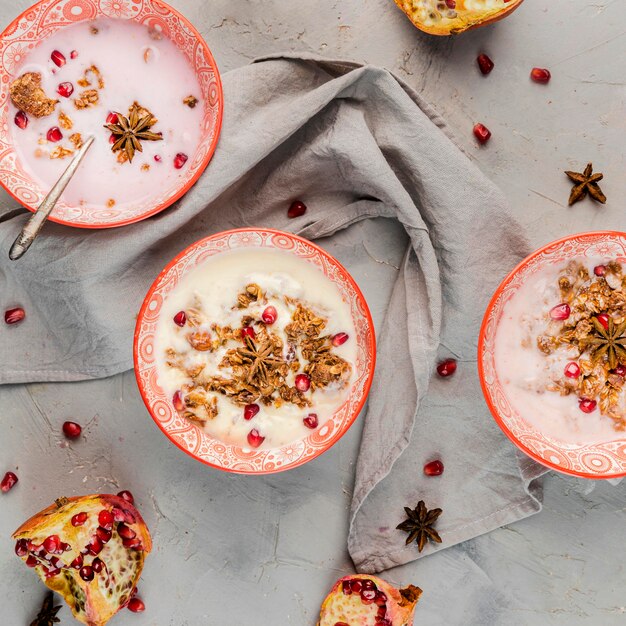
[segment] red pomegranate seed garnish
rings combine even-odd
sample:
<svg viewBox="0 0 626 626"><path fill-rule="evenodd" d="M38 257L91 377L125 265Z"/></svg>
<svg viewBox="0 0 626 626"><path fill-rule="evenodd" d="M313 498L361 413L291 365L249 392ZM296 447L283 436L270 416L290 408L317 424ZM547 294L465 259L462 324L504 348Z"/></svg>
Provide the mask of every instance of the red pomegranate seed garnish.
<svg viewBox="0 0 626 626"><path fill-rule="evenodd" d="M77 423L69 421L63 423L62 429L65 436L70 439L76 439L81 435L82 431L82 427Z"/></svg>
<svg viewBox="0 0 626 626"><path fill-rule="evenodd" d="M331 337L331 341L332 345L336 347L343 345L349 338L348 334L344 332L340 332Z"/></svg>
<svg viewBox="0 0 626 626"><path fill-rule="evenodd" d="M580 410L586 413L590 413L594 411L598 403L594 400L585 398L581 398L579 401L579 406Z"/></svg>
<svg viewBox="0 0 626 626"><path fill-rule="evenodd" d="M311 381L310 377L306 374L298 374L295 378L295 387L301 392L306 392L310 389Z"/></svg>
<svg viewBox="0 0 626 626"><path fill-rule="evenodd" d="M96 557L92 562L91 565L95 573L100 573L104 567L104 563L103 562L100 558Z"/></svg>
<svg viewBox="0 0 626 626"><path fill-rule="evenodd" d="M187 155L183 153L178 153L175 157L174 162L174 166L176 169L180 169L184 166L188 159Z"/></svg>
<svg viewBox="0 0 626 626"><path fill-rule="evenodd" d="M174 407L176 411L181 412L185 409L185 404L182 393L179 389L173 394L172 400Z"/></svg>
<svg viewBox="0 0 626 626"><path fill-rule="evenodd" d="M127 607L130 611L136 613L145 611L145 604L140 598L136 597L132 597L128 603Z"/></svg>
<svg viewBox="0 0 626 626"><path fill-rule="evenodd" d="M15 473L8 471L4 476L0 482L0 490L5 493L11 490L15 485L18 481L18 477Z"/></svg>
<svg viewBox="0 0 626 626"><path fill-rule="evenodd" d="M359 593L362 591L363 585L360 579L355 579L351 581L351 588L353 593Z"/></svg>
<svg viewBox="0 0 626 626"><path fill-rule="evenodd" d="M59 127L51 127L53 128L49 129L46 136L48 141L53 142L57 142L63 139L63 135Z"/></svg>
<svg viewBox="0 0 626 626"><path fill-rule="evenodd" d="M352 593L351 585L350 581L343 581L342 584L342 590L345 595L351 595Z"/></svg>
<svg viewBox="0 0 626 626"><path fill-rule="evenodd" d="M71 518L71 524L75 527L83 525L87 520L88 516L86 512L80 512L76 514Z"/></svg>
<svg viewBox="0 0 626 626"><path fill-rule="evenodd" d="M83 556L84 555L80 554L71 562L70 567L76 569L80 569L83 565L84 561Z"/></svg>
<svg viewBox="0 0 626 626"><path fill-rule="evenodd" d="M51 59L58 67L62 67L66 63L66 59L64 55L59 51L58 50L54 50L51 54Z"/></svg>
<svg viewBox="0 0 626 626"><path fill-rule="evenodd" d="M115 143L119 137L112 133L111 133L109 138L109 142L111 145Z"/></svg>
<svg viewBox="0 0 626 626"><path fill-rule="evenodd" d="M570 315L571 311L570 307L566 302L561 304L557 305L550 310L550 316L553 320L562 321L568 319Z"/></svg>
<svg viewBox="0 0 626 626"><path fill-rule="evenodd" d="M478 55L477 59L477 63L482 74L487 75L493 70L494 64L490 57L483 53Z"/></svg>
<svg viewBox="0 0 626 626"><path fill-rule="evenodd" d="M253 341L256 337L256 334L254 328L250 326L246 327L242 328L241 332L242 336L242 340L243 338L244 342L246 337L250 337Z"/></svg>
<svg viewBox="0 0 626 626"><path fill-rule="evenodd" d="M20 110L16 114L14 118L15 124L21 129L25 129L28 125L29 121L28 117L25 112Z"/></svg>
<svg viewBox="0 0 626 626"><path fill-rule="evenodd" d="M480 123L476 123L473 128L473 132L477 140L482 144L486 144L491 137L491 133L487 127Z"/></svg>
<svg viewBox="0 0 626 626"><path fill-rule="evenodd" d="M273 306L268 306L263 312L261 317L264 323L268 325L271 325L275 323L277 319L277 309Z"/></svg>
<svg viewBox="0 0 626 626"><path fill-rule="evenodd" d="M21 322L25 317L25 312L23 308L18 307L16 308L9 309L5 311L4 319L6 324L15 324Z"/></svg>
<svg viewBox="0 0 626 626"><path fill-rule="evenodd" d="M452 375L456 372L457 366L457 361L454 359L446 359L438 364L436 369L439 376L444 377L448 377Z"/></svg>
<svg viewBox="0 0 626 626"><path fill-rule="evenodd" d="M571 361L565 366L564 371L565 376L572 378L579 378L581 370L577 362Z"/></svg>
<svg viewBox="0 0 626 626"><path fill-rule="evenodd" d="M180 310L173 318L173 321L177 326L182 327L185 325L186 321L186 314L184 310Z"/></svg>
<svg viewBox="0 0 626 626"><path fill-rule="evenodd" d="M108 529L112 528L113 523L114 521L114 517L112 513L105 509L99 512L98 519L99 525L104 528Z"/></svg>
<svg viewBox="0 0 626 626"><path fill-rule="evenodd" d="M110 541L112 535L112 531L106 528L100 526L96 530L96 535L100 541L104 544L108 543L108 541Z"/></svg>
<svg viewBox="0 0 626 626"><path fill-rule="evenodd" d="M25 562L25 563L28 567L33 568L39 564L38 560L33 555L29 555Z"/></svg>
<svg viewBox="0 0 626 626"><path fill-rule="evenodd" d="M361 600L364 604L368 605L374 603L377 594L376 590L372 589L363 589L361 592Z"/></svg>
<svg viewBox="0 0 626 626"><path fill-rule="evenodd" d="M313 413L312 413L303 419L303 421L304 425L309 428L314 429L318 427L319 422L317 414Z"/></svg>
<svg viewBox="0 0 626 626"><path fill-rule="evenodd" d="M626 366L622 365L623 364L618 364L614 371L614 373L622 377L626 377Z"/></svg>
<svg viewBox="0 0 626 626"><path fill-rule="evenodd" d="M161 156L157 154L158 155L154 155L154 161L159 163L162 162L162 158Z"/></svg>
<svg viewBox="0 0 626 626"><path fill-rule="evenodd" d="M76 59L79 55L78 51L76 50L72 50L70 54L70 58L72 59Z"/></svg>
<svg viewBox="0 0 626 626"><path fill-rule="evenodd" d="M244 420L250 420L258 414L260 410L260 406L255 403L253 404L249 404L244 407Z"/></svg>
<svg viewBox="0 0 626 626"><path fill-rule="evenodd" d="M606 266L604 265L598 265L594 267L594 274L599 277L601 277L605 275L606 270Z"/></svg>
<svg viewBox="0 0 626 626"><path fill-rule="evenodd" d="M106 121L107 124L117 124L119 120L118 114L115 112L111 111L107 116Z"/></svg>
<svg viewBox="0 0 626 626"><path fill-rule="evenodd" d="M602 313L602 314L597 315L597 319L601 324L604 328L608 330L609 324L609 317L606 313Z"/></svg>
<svg viewBox="0 0 626 626"><path fill-rule="evenodd" d="M137 533L128 526L122 522L118 524L117 530L118 534L124 539L134 539Z"/></svg>
<svg viewBox="0 0 626 626"><path fill-rule="evenodd" d="M28 551L28 541L25 539L19 539L16 543L15 548L15 552L17 556L22 557L27 555Z"/></svg>
<svg viewBox="0 0 626 626"><path fill-rule="evenodd" d="M252 429L247 436L247 440L249 445L254 448L258 448L262 444L266 437L260 435L259 431L256 429Z"/></svg>
<svg viewBox="0 0 626 626"><path fill-rule="evenodd" d="M74 91L74 85L70 82L64 82L60 83L57 89L57 93L63 97L68 98L72 95Z"/></svg>
<svg viewBox="0 0 626 626"><path fill-rule="evenodd" d="M437 476L441 475L444 471L444 467L443 463L439 460L434 460L425 464L423 468L424 474L428 476Z"/></svg>
<svg viewBox="0 0 626 626"><path fill-rule="evenodd" d="M301 216L305 214L307 210L307 206L302 202L296 199L290 206L287 213L288 218L296 218Z"/></svg>
<svg viewBox="0 0 626 626"><path fill-rule="evenodd" d="M531 70L530 76L533 81L539 83L544 83L542 84L548 83L551 77L551 73L547 69L543 68L538 68L536 67Z"/></svg>
<svg viewBox="0 0 626 626"><path fill-rule="evenodd" d="M126 501L131 504L134 504L134 497L132 493L127 490L123 490L116 494L122 498Z"/></svg>
<svg viewBox="0 0 626 626"><path fill-rule="evenodd" d="M88 553L94 556L100 553L103 548L103 544L101 540L97 537L93 537L89 544L87 544L86 548Z"/></svg>
<svg viewBox="0 0 626 626"><path fill-rule="evenodd" d="M46 552L51 553L55 553L59 550L61 542L59 535L51 535L46 538L42 544Z"/></svg>
<svg viewBox="0 0 626 626"><path fill-rule="evenodd" d="M79 572L80 576L84 581L88 582L94 579L94 572L91 566L85 566L81 568Z"/></svg>

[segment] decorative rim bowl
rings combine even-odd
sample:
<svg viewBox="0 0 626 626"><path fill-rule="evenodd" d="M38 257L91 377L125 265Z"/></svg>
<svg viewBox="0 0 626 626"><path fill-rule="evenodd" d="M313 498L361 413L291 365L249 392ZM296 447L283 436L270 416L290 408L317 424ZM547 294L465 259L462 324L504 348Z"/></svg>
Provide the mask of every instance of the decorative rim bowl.
<svg viewBox="0 0 626 626"><path fill-rule="evenodd" d="M26 10L0 34L0 184L19 203L34 212L49 190L41 187L24 169L13 147L10 128L9 87L25 55L39 43L62 28L82 21L105 17L131 20L162 31L188 58L196 72L205 104L201 139L198 149L186 164L182 178L161 194L121 208L74 206L60 200L50 217L52 221L71 226L86 228L106 228L124 226L147 218L169 207L192 187L206 168L216 148L221 128L223 109L223 95L219 72L210 50L200 34L184 16L161 0L42 0Z"/></svg>
<svg viewBox="0 0 626 626"><path fill-rule="evenodd" d="M505 305L514 295L527 278L549 265L566 262L576 257L610 257L626 262L626 233L611 231L599 231L572 235L550 243L531 254L514 268L502 282L494 294L487 308L481 327L478 344L478 366L481 385L488 406L495 420L506 436L528 456L547 467L565 474L594 479L606 479L626 476L626 433L612 440L595 444L578 444L566 443L545 435L522 418L510 403L499 380L495 365L494 347L497 328Z"/></svg>
<svg viewBox="0 0 626 626"><path fill-rule="evenodd" d="M330 448L346 433L362 409L371 386L376 359L374 326L365 298L354 280L341 264L321 248L307 240L289 233L268 229L250 229L246 228L218 233L194 243L173 259L157 277L148 292L139 313L134 336L134 362L137 381L141 395L154 421L170 441L192 457L210 466L230 472L246 474L269 474L297 467L315 458ZM349 398L326 423L302 440L273 449L256 449L225 443L213 437L178 413L172 402L158 384L154 349L155 333L164 300L184 276L211 256L239 248L268 248L286 251L313 264L337 285L344 299L350 306L356 330L357 351L356 376Z"/></svg>

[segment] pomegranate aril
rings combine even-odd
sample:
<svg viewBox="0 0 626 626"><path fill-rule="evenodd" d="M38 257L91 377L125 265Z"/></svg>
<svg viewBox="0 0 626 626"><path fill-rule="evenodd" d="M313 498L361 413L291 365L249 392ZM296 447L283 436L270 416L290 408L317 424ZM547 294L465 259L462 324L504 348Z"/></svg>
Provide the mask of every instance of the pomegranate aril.
<svg viewBox="0 0 626 626"><path fill-rule="evenodd" d="M249 404L244 407L244 420L250 420L259 413L261 407L257 404Z"/></svg>
<svg viewBox="0 0 626 626"><path fill-rule="evenodd" d="M60 551L63 552L71 551L71 547L70 544L63 542L61 542Z"/></svg>
<svg viewBox="0 0 626 626"><path fill-rule="evenodd" d="M118 136L117 136L113 133L111 133L109 137L109 142L111 145L116 143L117 139L118 141Z"/></svg>
<svg viewBox="0 0 626 626"><path fill-rule="evenodd" d="M388 619L381 619L376 622L376 626L393 626L392 622Z"/></svg>
<svg viewBox="0 0 626 626"><path fill-rule="evenodd" d="M124 539L134 539L136 536L136 532L130 528L130 527L123 523L119 523L117 530L118 534Z"/></svg>
<svg viewBox="0 0 626 626"><path fill-rule="evenodd" d="M160 162L162 161L162 157L159 155L155 155L154 157L154 161L156 162Z"/></svg>
<svg viewBox="0 0 626 626"><path fill-rule="evenodd" d="M301 216L305 214L307 210L307 206L302 202L296 199L290 206L287 213L288 218L296 218Z"/></svg>
<svg viewBox="0 0 626 626"><path fill-rule="evenodd" d="M249 445L254 448L258 448L262 444L266 437L260 435L259 431L256 429L252 429L247 436L247 440Z"/></svg>
<svg viewBox="0 0 626 626"><path fill-rule="evenodd" d="M93 569L94 573L99 573L104 569L104 565L103 561L99 558L96 558L92 561L91 566Z"/></svg>
<svg viewBox="0 0 626 626"><path fill-rule="evenodd" d="M5 311L4 319L6 324L15 324L21 322L25 317L25 313L24 309L20 307L9 309Z"/></svg>
<svg viewBox="0 0 626 626"><path fill-rule="evenodd" d="M89 544L87 544L86 549L89 554L95 556L100 553L103 548L103 544L101 540L97 537L93 537Z"/></svg>
<svg viewBox="0 0 626 626"><path fill-rule="evenodd" d="M377 623L381 621L386 615L386 605L380 605L377 611Z"/></svg>
<svg viewBox="0 0 626 626"><path fill-rule="evenodd" d="M142 545L140 539L135 537L136 538L128 539L125 538L121 540L124 547L130 548L138 550L142 549Z"/></svg>
<svg viewBox="0 0 626 626"><path fill-rule="evenodd" d="M561 304L557 305L550 310L550 316L553 320L562 321L568 319L571 313L570 307L566 302Z"/></svg>
<svg viewBox="0 0 626 626"><path fill-rule="evenodd" d="M134 497L130 491L126 490L121 490L117 495L122 498L126 501L131 504L134 504Z"/></svg>
<svg viewBox="0 0 626 626"><path fill-rule="evenodd" d="M103 509L98 516L98 521L100 526L106 529L111 529L114 521L114 516L109 510Z"/></svg>
<svg viewBox="0 0 626 626"><path fill-rule="evenodd" d="M84 581L88 582L94 579L94 572L91 566L85 566L81 568L79 572L80 576Z"/></svg>
<svg viewBox="0 0 626 626"><path fill-rule="evenodd" d="M52 127L52 128L48 130L46 137L48 141L53 142L57 142L63 139L63 135L59 127Z"/></svg>
<svg viewBox="0 0 626 626"><path fill-rule="evenodd" d="M376 590L372 589L363 589L361 592L361 600L364 604L368 605L374 603L377 594Z"/></svg>
<svg viewBox="0 0 626 626"><path fill-rule="evenodd" d="M79 437L82 431L82 427L78 424L70 421L67 421L63 423L62 429L65 436L70 439L75 439Z"/></svg>
<svg viewBox="0 0 626 626"><path fill-rule="evenodd" d="M594 267L594 274L599 277L601 277L605 275L606 270L606 266L602 265L599 265Z"/></svg>
<svg viewBox="0 0 626 626"><path fill-rule="evenodd" d="M173 318L173 321L177 326L182 327L185 325L186 321L186 314L184 310L180 310Z"/></svg>
<svg viewBox="0 0 626 626"><path fill-rule="evenodd" d="M477 63L482 74L487 75L493 70L494 66L493 62L488 55L482 53L477 56Z"/></svg>
<svg viewBox="0 0 626 626"><path fill-rule="evenodd" d="M605 313L601 313L603 314L596 315L597 319L604 328L606 330L608 330L609 326L609 316Z"/></svg>
<svg viewBox="0 0 626 626"><path fill-rule="evenodd" d="M446 359L438 364L436 369L439 376L444 377L448 377L452 375L456 372L457 366L457 361L454 359Z"/></svg>
<svg viewBox="0 0 626 626"><path fill-rule="evenodd" d="M0 490L5 493L11 490L15 485L18 481L18 477L15 473L8 471L4 476L0 482Z"/></svg>
<svg viewBox="0 0 626 626"><path fill-rule="evenodd" d="M351 585L350 581L343 581L342 584L342 590L345 596L346 595L351 595L352 593Z"/></svg>
<svg viewBox="0 0 626 626"><path fill-rule="evenodd" d="M19 128L24 129L28 126L29 121L28 117L25 112L20 110L16 114L14 118L14 122Z"/></svg>
<svg viewBox="0 0 626 626"><path fill-rule="evenodd" d="M351 588L353 593L360 593L362 589L363 585L361 581L361 580L356 579L351 581Z"/></svg>
<svg viewBox="0 0 626 626"><path fill-rule="evenodd" d="M57 93L63 97L68 98L72 95L74 91L74 85L70 82L64 82L59 84L57 89Z"/></svg>
<svg viewBox="0 0 626 626"><path fill-rule="evenodd" d="M337 622L333 625L336 626L351 626L345 622Z"/></svg>
<svg viewBox="0 0 626 626"><path fill-rule="evenodd" d="M530 76L533 81L539 83L544 83L542 84L548 83L551 77L551 73L547 69L543 68L538 68L536 67L531 70Z"/></svg>
<svg viewBox="0 0 626 626"><path fill-rule="evenodd" d="M596 409L597 403L594 399L581 398L579 401L579 406L580 410L586 413L591 413Z"/></svg>
<svg viewBox="0 0 626 626"><path fill-rule="evenodd" d="M27 566L32 568L38 565L38 561L35 556L31 555L29 555L25 562Z"/></svg>
<svg viewBox="0 0 626 626"><path fill-rule="evenodd" d="M59 569L61 568L51 568L45 569L44 567L46 578L50 578L59 574L61 570Z"/></svg>
<svg viewBox="0 0 626 626"><path fill-rule="evenodd" d="M447 8L454 9L456 8L456 0L445 0L445 5L446 3Z"/></svg>
<svg viewBox="0 0 626 626"><path fill-rule="evenodd" d="M184 166L188 159L187 155L183 153L177 153L174 159L174 166L176 169L180 169Z"/></svg>
<svg viewBox="0 0 626 626"><path fill-rule="evenodd" d="M55 553L59 550L61 542L59 535L51 535L46 538L42 544L47 553Z"/></svg>
<svg viewBox="0 0 626 626"><path fill-rule="evenodd" d="M136 521L133 515L128 511L123 510L115 505L111 510L115 521L120 522L133 523Z"/></svg>
<svg viewBox="0 0 626 626"><path fill-rule="evenodd" d="M375 601L376 604L383 609L385 609L385 606L387 601L387 597L385 593L381 591L378 591ZM383 610L382 616L384 617L385 613Z"/></svg>
<svg viewBox="0 0 626 626"><path fill-rule="evenodd" d="M84 512L80 512L71 517L71 524L75 527L80 526L84 524L88 518L88 514Z"/></svg>
<svg viewBox="0 0 626 626"><path fill-rule="evenodd" d="M295 378L295 387L301 392L306 392L310 389L311 381L310 377L306 374L298 374Z"/></svg>
<svg viewBox="0 0 626 626"><path fill-rule="evenodd" d="M304 425L309 428L314 429L318 427L319 422L317 414L313 413L312 413L303 419L303 421Z"/></svg>
<svg viewBox="0 0 626 626"><path fill-rule="evenodd" d="M439 460L434 460L425 464L423 468L424 474L428 476L437 476L441 475L444 471L444 467L443 463Z"/></svg>
<svg viewBox="0 0 626 626"><path fill-rule="evenodd" d="M336 347L343 345L349 338L348 334L344 332L340 332L331 337L331 341L332 345Z"/></svg>
<svg viewBox="0 0 626 626"><path fill-rule="evenodd" d="M50 561L51 565L55 568L60 570L64 565L63 561L57 557L54 557L50 559Z"/></svg>
<svg viewBox="0 0 626 626"><path fill-rule="evenodd" d="M76 59L79 55L78 51L76 50L72 50L70 54L70 58L72 59Z"/></svg>
<svg viewBox="0 0 626 626"><path fill-rule="evenodd" d="M83 556L84 555L80 554L71 562L70 567L76 569L80 569L83 565L84 561Z"/></svg>
<svg viewBox="0 0 626 626"><path fill-rule="evenodd" d="M22 557L28 555L28 541L25 539L19 539L16 543L15 548L15 552L17 556Z"/></svg>
<svg viewBox="0 0 626 626"><path fill-rule="evenodd" d="M66 63L66 59L64 55L59 51L58 50L54 50L51 54L51 59L58 67L62 67Z"/></svg>
<svg viewBox="0 0 626 626"><path fill-rule="evenodd" d="M626 377L626 366L622 365L623 364L618 364L616 368L612 371L616 374L622 377Z"/></svg>
<svg viewBox="0 0 626 626"><path fill-rule="evenodd" d="M479 142L484 145L491 138L491 133L487 127L480 123L474 124L473 131L474 135Z"/></svg>
<svg viewBox="0 0 626 626"><path fill-rule="evenodd" d="M263 312L261 317L264 323L268 325L271 325L275 323L277 319L277 309L273 306L268 306Z"/></svg>
<svg viewBox="0 0 626 626"><path fill-rule="evenodd" d="M566 377L573 378L578 378L581 372L580 367L576 362L572 361L567 364L564 369L564 373Z"/></svg>
<svg viewBox="0 0 626 626"><path fill-rule="evenodd" d="M253 340L256 338L256 334L254 328L250 326L249 326L242 328L241 332L242 338L245 342L245 338L248 337Z"/></svg>
<svg viewBox="0 0 626 626"><path fill-rule="evenodd" d="M174 393L172 400L175 409L179 412L183 411L185 408L185 404L183 399L182 392L179 390Z"/></svg>
<svg viewBox="0 0 626 626"><path fill-rule="evenodd" d="M96 530L96 535L99 540L104 544L108 543L108 541L110 541L112 535L112 531L108 529L102 527L98 527Z"/></svg>
<svg viewBox="0 0 626 626"><path fill-rule="evenodd" d="M363 579L362 584L363 582L363 589L366 590L372 590L372 589L376 590L376 586L374 582L370 579Z"/></svg>
<svg viewBox="0 0 626 626"><path fill-rule="evenodd" d="M141 599L137 597L132 597L127 605L128 610L136 613L145 611L145 605Z"/></svg>
<svg viewBox="0 0 626 626"><path fill-rule="evenodd" d="M119 119L118 115L117 113L112 111L113 112L109 112L108 117L107 115L106 122L107 124L111 124L113 125L118 123Z"/></svg>

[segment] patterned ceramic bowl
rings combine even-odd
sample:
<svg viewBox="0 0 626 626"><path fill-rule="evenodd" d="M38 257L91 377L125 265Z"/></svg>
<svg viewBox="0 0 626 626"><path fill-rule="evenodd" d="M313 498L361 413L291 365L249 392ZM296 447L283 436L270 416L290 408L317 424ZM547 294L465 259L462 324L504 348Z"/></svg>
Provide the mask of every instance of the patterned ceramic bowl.
<svg viewBox="0 0 626 626"><path fill-rule="evenodd" d="M302 465L323 453L341 438L353 423L365 403L372 381L375 363L375 338L373 322L364 296L348 272L331 256L313 243L289 233L264 229L243 229L223 232L206 238L192 245L176 257L158 276L146 296L138 317L134 340L134 355L135 371L141 395L156 424L174 444L196 459L214 467L232 472L248 474L264 474L282 471ZM186 274L208 258L231 250L242 248L272 248L286 251L315 265L337 285L344 299L350 306L357 335L356 379L348 399L325 424L306 438L275 449L253 449L225 443L214 438L175 411L171 398L158 385L154 346L157 325L164 300Z"/></svg>
<svg viewBox="0 0 626 626"><path fill-rule="evenodd" d="M495 420L506 435L526 454L543 465L563 473L592 479L621 477L626 475L626 434L617 434L610 440L590 445L565 443L545 435L523 419L509 402L496 370L494 354L496 331L505 305L529 277L551 265L564 263L576 257L611 257L626 263L626 233L616 232L591 232L570 236L546 245L522 261L503 281L493 296L485 314L479 338L478 366L483 393Z"/></svg>
<svg viewBox="0 0 626 626"><path fill-rule="evenodd" d="M9 85L16 76L16 69L30 50L41 41L67 26L81 21L104 17L127 19L161 30L189 59L196 71L205 104L201 141L195 154L191 156L182 177L175 186L160 195L118 210L114 208L73 206L61 201L55 208L50 219L66 225L87 228L104 228L122 226L142 220L165 209L185 194L196 182L207 166L216 148L221 126L223 107L223 98L219 72L208 46L190 22L174 9L160 0L42 0L23 13L7 27L0 36L0 183L14 199L30 210L35 210L47 193L24 169L11 142L9 111Z"/></svg>

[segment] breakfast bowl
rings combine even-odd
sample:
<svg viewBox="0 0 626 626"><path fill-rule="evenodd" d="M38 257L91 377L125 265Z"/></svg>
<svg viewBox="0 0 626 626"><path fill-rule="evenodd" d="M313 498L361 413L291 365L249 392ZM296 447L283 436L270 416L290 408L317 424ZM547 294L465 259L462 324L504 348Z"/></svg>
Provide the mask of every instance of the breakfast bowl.
<svg viewBox="0 0 626 626"><path fill-rule="evenodd" d="M371 386L375 363L375 331L367 303L353 278L333 257L316 245L294 234L257 228L226 231L201 240L184 250L162 271L148 291L138 316L134 339L134 366L140 393L153 420L171 442L197 460L225 471L248 474L267 474L298 467L325 452L345 434L361 411Z"/></svg>
<svg viewBox="0 0 626 626"><path fill-rule="evenodd" d="M569 236L548 244L524 259L501 283L488 305L480 331L478 349L479 374L484 397L495 420L507 437L527 455L547 467L566 474L595 479L618 478L626 475L626 315L626 232L590 232Z"/></svg>
<svg viewBox="0 0 626 626"><path fill-rule="evenodd" d="M118 227L140 221L169 207L192 187L209 163L217 144L222 121L223 97L219 73L209 47L189 21L161 0L42 0L22 13L0 35L0 183L17 202L34 212L89 134L96 139L49 219L67 225L86 228Z"/></svg>

